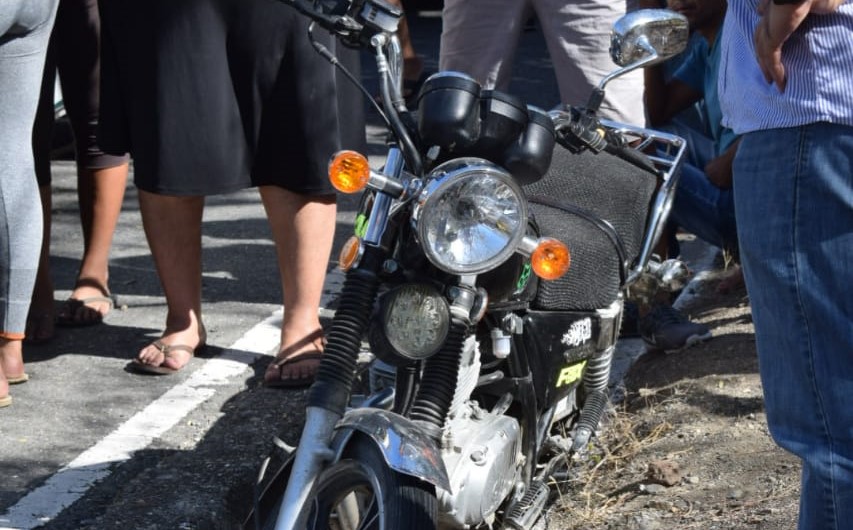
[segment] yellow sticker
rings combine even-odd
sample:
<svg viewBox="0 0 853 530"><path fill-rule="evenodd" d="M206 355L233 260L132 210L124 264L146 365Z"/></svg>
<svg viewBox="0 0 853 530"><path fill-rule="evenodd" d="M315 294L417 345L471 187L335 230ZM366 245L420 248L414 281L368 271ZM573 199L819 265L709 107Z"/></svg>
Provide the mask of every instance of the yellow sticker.
<svg viewBox="0 0 853 530"><path fill-rule="evenodd" d="M557 381L556 387L559 387L573 383L581 378L585 366L588 361L583 361L564 368L560 371Z"/></svg>

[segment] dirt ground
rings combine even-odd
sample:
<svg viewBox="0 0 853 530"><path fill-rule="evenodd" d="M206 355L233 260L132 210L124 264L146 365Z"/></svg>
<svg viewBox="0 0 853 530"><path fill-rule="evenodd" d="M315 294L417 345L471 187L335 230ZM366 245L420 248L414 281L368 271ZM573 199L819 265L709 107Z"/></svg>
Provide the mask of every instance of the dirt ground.
<svg viewBox="0 0 853 530"><path fill-rule="evenodd" d="M583 461L578 462L579 471L559 483L559 497L550 514L548 528L641 530L672 529L730 530L741 529L779 530L796 528L800 465L797 459L775 446L768 432L759 376L749 302L744 288L720 295L716 288L724 273L713 274L685 309L692 318L710 325L715 338L677 354L651 353L641 356L626 376L626 396L616 409Z"/></svg>

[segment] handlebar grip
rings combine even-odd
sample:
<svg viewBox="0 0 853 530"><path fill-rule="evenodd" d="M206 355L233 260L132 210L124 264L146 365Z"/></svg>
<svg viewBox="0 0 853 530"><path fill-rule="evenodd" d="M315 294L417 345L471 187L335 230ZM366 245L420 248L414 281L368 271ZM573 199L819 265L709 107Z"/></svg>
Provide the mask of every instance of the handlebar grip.
<svg viewBox="0 0 853 530"><path fill-rule="evenodd" d="M612 143L608 143L605 151L622 159L641 169L657 174L659 172L652 161L641 152L626 145L617 145Z"/></svg>

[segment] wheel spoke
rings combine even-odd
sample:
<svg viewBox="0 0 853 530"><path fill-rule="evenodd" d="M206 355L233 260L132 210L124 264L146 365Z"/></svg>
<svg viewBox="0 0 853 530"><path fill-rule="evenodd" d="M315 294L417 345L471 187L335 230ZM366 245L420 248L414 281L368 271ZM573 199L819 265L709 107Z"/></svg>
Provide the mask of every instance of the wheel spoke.
<svg viewBox="0 0 853 530"><path fill-rule="evenodd" d="M376 496L372 494L370 503L366 508L363 513L363 519L361 523L358 528L358 530L367 530L373 524L377 521L379 517L379 513L378 506L376 500Z"/></svg>

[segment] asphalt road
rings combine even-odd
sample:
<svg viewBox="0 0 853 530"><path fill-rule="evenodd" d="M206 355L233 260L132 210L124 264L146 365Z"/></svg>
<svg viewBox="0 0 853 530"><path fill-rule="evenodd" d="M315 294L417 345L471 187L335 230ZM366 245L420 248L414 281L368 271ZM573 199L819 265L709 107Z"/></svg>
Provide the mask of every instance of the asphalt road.
<svg viewBox="0 0 853 530"><path fill-rule="evenodd" d="M110 286L119 303L101 326L60 330L51 343L26 347L25 358L31 382L13 387L14 405L0 412L0 528L30 529L125 528L232 528L248 513L255 474L274 434L295 443L302 414L302 393L271 390L259 386L262 373L277 345L280 316L280 292L274 249L261 205L255 190L208 198L203 227L204 263L203 311L210 348L175 376L149 377L129 373L123 368L143 344L158 338L165 314L165 303L141 227L135 189L129 185L112 252ZM76 203L76 182L72 161L54 163L54 201L51 263L58 304L70 294L82 246ZM559 101L550 63L539 32L525 32L511 91L538 107L549 108ZM418 50L426 56L428 66L435 69L441 20L426 12L409 20ZM341 198L336 249L351 230L354 199ZM329 269L323 316L328 316L341 278L331 263L319 265ZM371 154L381 153L381 134L370 126ZM369 79L370 57L364 74Z"/></svg>

